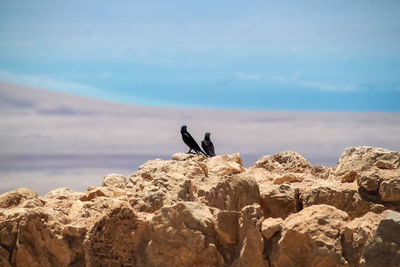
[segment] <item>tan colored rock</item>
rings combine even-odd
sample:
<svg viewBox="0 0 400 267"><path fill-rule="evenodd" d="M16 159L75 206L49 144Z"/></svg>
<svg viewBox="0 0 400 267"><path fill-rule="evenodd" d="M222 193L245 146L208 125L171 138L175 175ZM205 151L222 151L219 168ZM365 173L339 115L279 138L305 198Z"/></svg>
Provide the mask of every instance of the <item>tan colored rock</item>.
<svg viewBox="0 0 400 267"><path fill-rule="evenodd" d="M264 156L251 166L251 168L261 168L279 173L285 173L289 172L296 173L303 173L311 170L312 166L306 159L296 152L292 151L284 151L272 156Z"/></svg>
<svg viewBox="0 0 400 267"><path fill-rule="evenodd" d="M360 217L370 211L377 213L379 213L386 209L382 204L377 204L366 200L361 197L356 187L351 185L347 186L345 183L343 186L320 186L300 189L299 193L299 197L301 204L304 208L309 207L313 205L317 205L322 204L331 205L337 208L347 212L351 219L352 218Z"/></svg>
<svg viewBox="0 0 400 267"><path fill-rule="evenodd" d="M318 179L328 179L331 174L332 170L333 169L325 166L313 166L311 172L314 177Z"/></svg>
<svg viewBox="0 0 400 267"><path fill-rule="evenodd" d="M376 229L379 222L383 216L380 214L369 212L362 217L356 218L347 224L346 225L342 234L343 246L343 255L351 266L358 267L360 259L366 243L373 235Z"/></svg>
<svg viewBox="0 0 400 267"><path fill-rule="evenodd" d="M342 255L342 247L339 237L349 219L347 213L328 205L316 205L305 209L296 214L293 214L286 218L283 224L280 238L273 247L270 257L271 266L348 266L348 264Z"/></svg>
<svg viewBox="0 0 400 267"><path fill-rule="evenodd" d="M213 220L213 215L208 207L192 202L181 202L173 206L165 207L156 212L151 223L151 239L146 250L149 260L149 266L224 266L224 259L218 250L213 235L215 238L215 232Z"/></svg>
<svg viewBox="0 0 400 267"><path fill-rule="evenodd" d="M379 222L376 230L373 236L366 242L360 262L360 266L365 267L396 266L400 266L400 213L390 210L383 212L382 217L383 217Z"/></svg>
<svg viewBox="0 0 400 267"><path fill-rule="evenodd" d="M125 204L110 210L95 223L89 230L83 245L85 253L86 266L145 266L146 262L145 253L145 249L149 239L149 232L146 220L140 217L130 208Z"/></svg>
<svg viewBox="0 0 400 267"><path fill-rule="evenodd" d="M339 162L333 174L335 178L346 182L351 181L356 179L366 171L370 171L376 168L383 168L387 169L394 168L399 168L400 160L400 152L390 151L390 150L374 147L363 146L359 147L352 147L346 148L339 160ZM391 168L385 168L389 166Z"/></svg>
<svg viewBox="0 0 400 267"><path fill-rule="evenodd" d="M104 177L102 184L103 187L112 187L121 188L121 189L125 188L127 182L125 176L120 174L118 174L112 173L114 174L109 174Z"/></svg>
<svg viewBox="0 0 400 267"><path fill-rule="evenodd" d="M260 232L260 227L259 223L262 216L262 211L260 205L256 204L247 206L242 209L242 216L240 224L240 240L239 244L241 244L240 255L232 264L232 266L237 267L253 266L256 267L265 267L270 266L263 255L264 245L263 238Z"/></svg>
<svg viewBox="0 0 400 267"><path fill-rule="evenodd" d="M288 184L275 185L273 184L261 191L261 204L263 211L265 217L279 217L284 219L291 214L300 211L300 204L298 200L298 194L296 190L292 185Z"/></svg>
<svg viewBox="0 0 400 267"><path fill-rule="evenodd" d="M363 188L368 191L377 191L379 188L379 184L380 186L381 179L378 175L377 172L367 172L358 178L357 181L358 186Z"/></svg>
<svg viewBox="0 0 400 267"><path fill-rule="evenodd" d="M56 189L41 198L27 189L17 190L0 195L0 266L208 266L358 266L361 257L361 266L379 266L375 258L380 259L388 266L394 266L398 249L396 232L397 214L386 211L382 214L375 214L387 209L400 210L398 196L399 163L396 159L398 152L389 152L374 148L354 148L353 152L347 151L337 167L312 166L299 154L290 151L263 157L250 168L243 168L239 154L225 155L209 158L200 155L176 154L169 160L155 160L146 162L131 177L127 184L122 177L110 175L105 179L102 187L90 187L87 192L75 192L67 188ZM357 172L356 183L340 183L346 173L336 176L340 164L343 170Z"/></svg>
<svg viewBox="0 0 400 267"><path fill-rule="evenodd" d="M225 177L212 176L210 177L202 183L197 183L197 189L196 189L199 200L209 206L227 210L236 210L240 211L243 207L256 203L260 203L260 194L258 185L253 178L239 175L234 175Z"/></svg>
<svg viewBox="0 0 400 267"><path fill-rule="evenodd" d="M245 170L242 165L242 161L240 156L239 153L235 153L237 154L232 154L216 156L207 159L207 166L209 175L223 176L227 176L233 174L241 173Z"/></svg>
<svg viewBox="0 0 400 267"><path fill-rule="evenodd" d="M79 198L82 201L90 201L97 197L99 197L106 196L107 192L106 194L107 191L100 187L95 187L97 188L94 188L89 191L84 195Z"/></svg>
<svg viewBox="0 0 400 267"><path fill-rule="evenodd" d="M181 153L177 153L172 156L172 160L179 161L185 161L189 159L199 160L202 161L206 159L203 155L199 154L200 155L195 154Z"/></svg>
<svg viewBox="0 0 400 267"><path fill-rule="evenodd" d="M73 200L77 199L83 195L83 193L79 192L75 192L68 188L58 188L56 189L55 189L46 194L44 198L47 199L57 199L62 200L64 199Z"/></svg>
<svg viewBox="0 0 400 267"><path fill-rule="evenodd" d="M0 266L5 267L12 267L12 266L8 260L10 258L10 254L9 251L8 251L2 247L0 247Z"/></svg>
<svg viewBox="0 0 400 267"><path fill-rule="evenodd" d="M278 178L274 179L273 183L276 184L289 183L296 182L300 182L304 179L291 173L288 173Z"/></svg>
<svg viewBox="0 0 400 267"><path fill-rule="evenodd" d="M216 217L215 228L216 232L221 240L224 241L221 243L224 243L228 245L232 245L237 243L239 238L239 218L241 217L241 213L237 211L228 211L222 210L217 213Z"/></svg>
<svg viewBox="0 0 400 267"><path fill-rule="evenodd" d="M352 182L357 179L360 175L359 172L353 170L349 170L344 172L340 175L341 177L341 181L342 183L347 182Z"/></svg>
<svg viewBox="0 0 400 267"><path fill-rule="evenodd" d="M20 188L18 189L4 193L0 195L0 208L4 208L2 209L17 207L23 204L25 201L30 200L35 200L36 206L41 206L42 204L39 200L37 193L29 189L25 188Z"/></svg>
<svg viewBox="0 0 400 267"><path fill-rule="evenodd" d="M11 227L5 227L6 231L11 230L8 238L3 239L4 235L2 233L1 245L6 246L11 250L13 255L11 259L10 264L14 266L69 266L71 263L79 260L79 256L76 252L72 250L68 241L62 237L61 230L61 225L57 223L51 215L47 213L45 209L40 208L28 209L18 211L9 217L8 222L13 224Z"/></svg>
<svg viewBox="0 0 400 267"><path fill-rule="evenodd" d="M267 239L270 239L275 233L280 231L282 229L283 219L279 218L266 218L262 223L262 224L261 228L263 236Z"/></svg>
<svg viewBox="0 0 400 267"><path fill-rule="evenodd" d="M205 179L208 175L208 171L205 157L198 155L184 154L182 153L173 155L173 160L155 160L149 161L142 165L137 172L133 173L127 186L131 195L131 205L139 211L154 212L162 207L166 205L172 205L180 201L194 201L195 182Z"/></svg>
<svg viewBox="0 0 400 267"><path fill-rule="evenodd" d="M381 182L379 190L379 194L381 197L383 201L391 202L395 202L400 201L400 177L395 179L387 180Z"/></svg>
<svg viewBox="0 0 400 267"><path fill-rule="evenodd" d="M394 169L395 167L395 162L392 162L388 160L378 160L375 164L376 167L382 169Z"/></svg>
<svg viewBox="0 0 400 267"><path fill-rule="evenodd" d="M70 207L67 212L67 219L65 223L66 224L79 228L83 226L88 229L104 215L107 211L112 210L118 207L129 204L128 202L118 199L107 197L99 197L94 199L91 201L84 201L76 200L72 202Z"/></svg>

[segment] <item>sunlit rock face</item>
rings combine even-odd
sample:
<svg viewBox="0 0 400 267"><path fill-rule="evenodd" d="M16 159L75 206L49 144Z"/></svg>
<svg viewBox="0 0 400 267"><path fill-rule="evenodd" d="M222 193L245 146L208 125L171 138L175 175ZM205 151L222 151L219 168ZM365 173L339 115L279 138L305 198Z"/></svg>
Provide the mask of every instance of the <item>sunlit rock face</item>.
<svg viewBox="0 0 400 267"><path fill-rule="evenodd" d="M239 154L224 155L208 158L198 155L178 153L172 156L171 160L149 160L127 179L123 175L115 174L106 175L100 187L90 186L86 192L75 192L67 188L56 189L41 197L31 190L23 188L0 194L0 266L380 266L381 262L388 266L397 266L399 249L400 187L399 152L370 147L353 147L345 150L337 166L330 168L322 166L313 166L303 157L294 151L286 151L270 156L264 156L248 168L244 168Z"/></svg>

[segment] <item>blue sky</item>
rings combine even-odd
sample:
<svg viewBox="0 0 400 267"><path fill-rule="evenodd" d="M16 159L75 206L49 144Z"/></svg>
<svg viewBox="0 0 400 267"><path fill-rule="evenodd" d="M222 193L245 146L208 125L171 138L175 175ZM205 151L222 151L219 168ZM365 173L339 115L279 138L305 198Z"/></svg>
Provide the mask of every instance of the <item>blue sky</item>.
<svg viewBox="0 0 400 267"><path fill-rule="evenodd" d="M0 1L0 80L108 100L136 104L172 106L238 109L345 111L400 111L400 34L400 1L373 1L367 0L341 1L167 1L11 1Z"/></svg>

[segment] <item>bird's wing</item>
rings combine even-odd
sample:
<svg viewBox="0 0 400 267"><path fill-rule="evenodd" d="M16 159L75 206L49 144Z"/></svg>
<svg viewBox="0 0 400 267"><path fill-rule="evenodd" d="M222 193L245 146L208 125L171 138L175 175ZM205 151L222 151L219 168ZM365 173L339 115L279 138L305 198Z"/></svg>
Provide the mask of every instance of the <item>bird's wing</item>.
<svg viewBox="0 0 400 267"><path fill-rule="evenodd" d="M203 150L207 153L205 154L209 155L209 150L207 144L207 143L204 139L201 143Z"/></svg>

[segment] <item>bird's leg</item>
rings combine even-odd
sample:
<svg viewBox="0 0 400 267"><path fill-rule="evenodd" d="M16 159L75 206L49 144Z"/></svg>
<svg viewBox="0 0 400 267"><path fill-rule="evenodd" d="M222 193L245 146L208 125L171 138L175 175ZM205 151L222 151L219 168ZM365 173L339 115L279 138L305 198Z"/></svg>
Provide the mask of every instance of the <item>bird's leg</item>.
<svg viewBox="0 0 400 267"><path fill-rule="evenodd" d="M191 154L192 148L190 148L190 150L186 153Z"/></svg>

